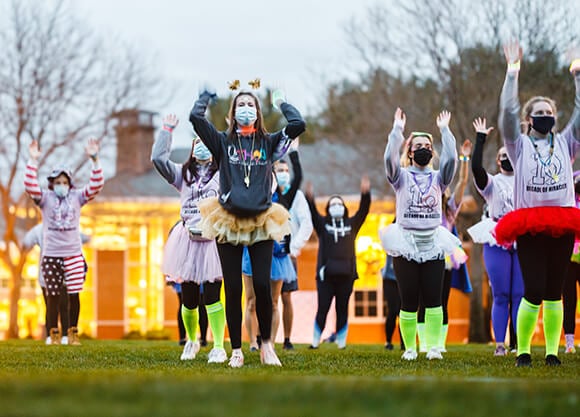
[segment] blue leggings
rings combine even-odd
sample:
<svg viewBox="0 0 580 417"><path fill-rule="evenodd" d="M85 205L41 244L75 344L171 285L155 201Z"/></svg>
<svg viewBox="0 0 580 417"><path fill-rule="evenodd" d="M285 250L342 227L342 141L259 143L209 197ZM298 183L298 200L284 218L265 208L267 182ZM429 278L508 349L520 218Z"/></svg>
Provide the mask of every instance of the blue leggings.
<svg viewBox="0 0 580 417"><path fill-rule="evenodd" d="M492 310L492 324L496 342L501 343L505 341L506 332L511 309L511 319L515 329L519 304L524 293L524 286L518 257L516 250L506 250L500 247L486 244L483 248L483 253L484 261L491 287L493 299Z"/></svg>

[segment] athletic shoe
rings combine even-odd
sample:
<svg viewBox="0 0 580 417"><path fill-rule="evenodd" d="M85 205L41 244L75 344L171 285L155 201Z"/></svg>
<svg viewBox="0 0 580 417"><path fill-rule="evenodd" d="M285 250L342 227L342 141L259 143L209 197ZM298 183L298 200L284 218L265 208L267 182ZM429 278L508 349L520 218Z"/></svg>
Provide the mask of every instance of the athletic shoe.
<svg viewBox="0 0 580 417"><path fill-rule="evenodd" d="M436 349L438 349L440 353L447 353L446 347L444 345L443 347L439 347Z"/></svg>
<svg viewBox="0 0 580 417"><path fill-rule="evenodd" d="M260 356L262 364L266 365L277 366L282 366L280 361L275 352L272 342L263 342L261 348Z"/></svg>
<svg viewBox="0 0 580 417"><path fill-rule="evenodd" d="M560 366L561 364L561 362L556 355L550 355L552 354L545 356L545 364L548 366Z"/></svg>
<svg viewBox="0 0 580 417"><path fill-rule="evenodd" d="M574 346L567 346L565 350L565 353L575 354L576 352L576 350Z"/></svg>
<svg viewBox="0 0 580 417"><path fill-rule="evenodd" d="M185 337L184 339L180 339L178 343L179 346L183 346L187 343L187 339Z"/></svg>
<svg viewBox="0 0 580 417"><path fill-rule="evenodd" d="M428 351L426 347L422 346L420 346L419 352L422 353L427 353Z"/></svg>
<svg viewBox="0 0 580 417"><path fill-rule="evenodd" d="M418 355L415 349L407 349L402 355L402 359L409 361L416 360L418 356Z"/></svg>
<svg viewBox="0 0 580 417"><path fill-rule="evenodd" d="M250 352L255 352L259 351L259 347L253 346L250 347Z"/></svg>
<svg viewBox="0 0 580 417"><path fill-rule="evenodd" d="M334 343L336 340L336 333L332 333L328 338L324 339L324 342L327 343Z"/></svg>
<svg viewBox="0 0 580 417"><path fill-rule="evenodd" d="M318 346L310 345L308 348L312 350L317 350L318 348Z"/></svg>
<svg viewBox="0 0 580 417"><path fill-rule="evenodd" d="M209 352L208 357L208 363L223 363L228 360L226 350L222 348L215 348L215 347Z"/></svg>
<svg viewBox="0 0 580 417"><path fill-rule="evenodd" d="M67 344L78 346L82 344L81 343L78 335L78 331L77 327L70 327L67 332Z"/></svg>
<svg viewBox="0 0 580 417"><path fill-rule="evenodd" d="M196 355L199 351L200 350L200 346L199 342L195 341L195 342L188 340L184 347L180 360L191 360L195 359Z"/></svg>
<svg viewBox="0 0 580 417"><path fill-rule="evenodd" d="M233 368L241 368L244 364L244 356L241 348L237 349L232 349L232 354L229 361L229 366Z"/></svg>
<svg viewBox="0 0 580 417"><path fill-rule="evenodd" d="M385 349L388 350L392 351L394 348L393 344L392 343L388 343L385 345Z"/></svg>
<svg viewBox="0 0 580 417"><path fill-rule="evenodd" d="M294 348L293 344L289 341L285 341L283 345L283 349L286 350L294 350Z"/></svg>
<svg viewBox="0 0 580 417"><path fill-rule="evenodd" d="M208 344L207 340L203 339L201 339L200 342L200 346L202 347L206 347Z"/></svg>
<svg viewBox="0 0 580 417"><path fill-rule="evenodd" d="M70 344L68 342L68 338L67 336L63 336L61 339L61 343L62 345L66 345Z"/></svg>
<svg viewBox="0 0 580 417"><path fill-rule="evenodd" d="M532 365L531 355L527 353L523 353L523 354L518 355L516 359L516 367L531 367Z"/></svg>
<svg viewBox="0 0 580 417"><path fill-rule="evenodd" d="M497 345L494 354L494 356L505 356L507 355L507 351L504 345Z"/></svg>
<svg viewBox="0 0 580 417"><path fill-rule="evenodd" d="M440 350L438 349L440 348L434 347L427 352L426 357L429 360L437 359L439 360L443 359L443 355L442 357Z"/></svg>

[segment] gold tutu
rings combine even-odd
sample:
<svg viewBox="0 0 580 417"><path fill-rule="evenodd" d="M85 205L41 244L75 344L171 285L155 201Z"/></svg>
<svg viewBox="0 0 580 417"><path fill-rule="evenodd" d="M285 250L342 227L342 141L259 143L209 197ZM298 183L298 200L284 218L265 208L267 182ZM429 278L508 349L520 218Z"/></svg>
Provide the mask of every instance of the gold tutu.
<svg viewBox="0 0 580 417"><path fill-rule="evenodd" d="M275 203L266 211L254 217L244 218L240 218L225 210L219 203L217 198L213 197L202 200L198 205L202 218L199 224L203 237L210 239L217 239L217 243L229 243L235 245L251 245L254 243L267 240L272 240L279 241L291 232L289 221L290 217L289 213L284 207L279 204Z"/></svg>

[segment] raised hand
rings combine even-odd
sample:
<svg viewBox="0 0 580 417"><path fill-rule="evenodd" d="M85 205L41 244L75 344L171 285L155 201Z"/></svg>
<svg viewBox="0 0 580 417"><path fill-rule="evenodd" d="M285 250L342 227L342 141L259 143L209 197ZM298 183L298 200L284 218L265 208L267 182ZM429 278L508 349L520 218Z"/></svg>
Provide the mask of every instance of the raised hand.
<svg viewBox="0 0 580 417"><path fill-rule="evenodd" d="M277 89L272 92L271 96L271 100L273 107L279 110L282 103L286 101L285 93L280 89Z"/></svg>
<svg viewBox="0 0 580 417"><path fill-rule="evenodd" d="M41 152L38 145L38 141L37 140L33 140L29 145L28 150L29 148L29 154L30 158L34 161L38 160L41 154Z"/></svg>
<svg viewBox="0 0 580 417"><path fill-rule="evenodd" d="M97 155L99 151L100 147L99 141L95 138L89 138L89 139L86 146L85 145L85 150L88 156L94 159Z"/></svg>
<svg viewBox="0 0 580 417"><path fill-rule="evenodd" d="M178 124L179 120L175 114L169 114L165 116L164 117L162 121L165 128L166 126L169 130L173 130Z"/></svg>
<svg viewBox="0 0 580 417"><path fill-rule="evenodd" d="M461 154L465 156L470 156L472 151L472 143L469 139L465 139L461 147Z"/></svg>
<svg viewBox="0 0 580 417"><path fill-rule="evenodd" d="M451 118L451 114L448 110L443 110L439 115L437 118L437 125L440 130L441 130L449 126L449 123Z"/></svg>
<svg viewBox="0 0 580 417"><path fill-rule="evenodd" d="M503 47L504 51L504 55L506 59L507 65L517 63L522 59L523 52L518 40L516 39L511 39L505 43Z"/></svg>
<svg viewBox="0 0 580 417"><path fill-rule="evenodd" d="M486 128L486 119L484 118L478 118L474 120L473 124L474 130L475 128L476 133L482 133L488 135L495 128L490 126L491 127Z"/></svg>
<svg viewBox="0 0 580 417"><path fill-rule="evenodd" d="M404 130L406 122L406 116L404 112L398 106L397 108L394 117L394 127L398 127Z"/></svg>
<svg viewBox="0 0 580 417"><path fill-rule="evenodd" d="M370 181L368 175L365 174L361 179L361 193L366 193L370 191Z"/></svg>
<svg viewBox="0 0 580 417"><path fill-rule="evenodd" d="M568 49L566 53L566 57L569 62L571 62L570 68L570 72L574 75L575 75L580 72L580 46L576 46Z"/></svg>

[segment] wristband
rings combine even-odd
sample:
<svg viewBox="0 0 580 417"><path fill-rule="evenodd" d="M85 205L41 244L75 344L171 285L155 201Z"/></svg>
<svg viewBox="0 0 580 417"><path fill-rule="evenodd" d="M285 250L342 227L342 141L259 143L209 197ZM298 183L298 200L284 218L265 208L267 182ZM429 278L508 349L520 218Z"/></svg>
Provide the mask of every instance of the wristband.
<svg viewBox="0 0 580 417"><path fill-rule="evenodd" d="M508 72L516 72L520 70L520 62L518 59L518 61L511 63L508 64Z"/></svg>
<svg viewBox="0 0 580 417"><path fill-rule="evenodd" d="M90 159L94 161L96 161L96 160L98 156L98 154L97 153L89 155Z"/></svg>
<svg viewBox="0 0 580 417"><path fill-rule="evenodd" d="M170 133L174 130L175 126L171 126L171 125L164 124L162 128Z"/></svg>
<svg viewBox="0 0 580 417"><path fill-rule="evenodd" d="M466 155L460 155L459 158L460 161L466 162L470 160L470 156Z"/></svg>
<svg viewBox="0 0 580 417"><path fill-rule="evenodd" d="M580 71L580 58L577 58L572 61L569 69L572 74L575 71Z"/></svg>

